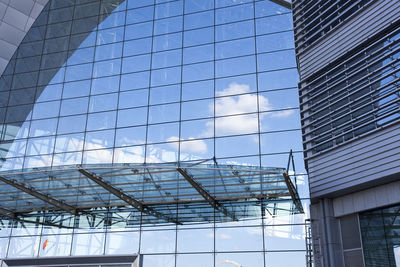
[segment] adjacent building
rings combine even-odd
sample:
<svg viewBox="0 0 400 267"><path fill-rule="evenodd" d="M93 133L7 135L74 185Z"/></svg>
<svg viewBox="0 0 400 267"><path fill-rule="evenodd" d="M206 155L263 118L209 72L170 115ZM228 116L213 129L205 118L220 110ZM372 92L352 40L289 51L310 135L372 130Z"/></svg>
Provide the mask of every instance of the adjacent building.
<svg viewBox="0 0 400 267"><path fill-rule="evenodd" d="M298 74L294 45L292 12L288 1L248 0L0 0L0 7L0 178L0 262L3 266L106 265L158 267L252 266L306 266L305 221L308 217L308 185L303 156L298 89Z"/></svg>
<svg viewBox="0 0 400 267"><path fill-rule="evenodd" d="M314 250L315 266L399 266L400 260L399 220L400 200L400 114L399 76L400 2L391 0L375 1L362 0L354 1L298 1L293 2L293 11L296 52L300 76L300 104L304 154L309 177L311 203L312 236Z"/></svg>

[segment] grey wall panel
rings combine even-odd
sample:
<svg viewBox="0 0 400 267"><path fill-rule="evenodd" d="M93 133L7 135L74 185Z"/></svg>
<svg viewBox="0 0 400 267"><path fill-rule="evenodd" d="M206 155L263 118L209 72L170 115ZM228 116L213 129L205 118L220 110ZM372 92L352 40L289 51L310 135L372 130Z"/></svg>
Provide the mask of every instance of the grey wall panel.
<svg viewBox="0 0 400 267"><path fill-rule="evenodd" d="M383 185L372 188L333 199L334 216L337 217L343 216L364 211L381 207L393 205L400 202L400 182L395 182Z"/></svg>
<svg viewBox="0 0 400 267"><path fill-rule="evenodd" d="M299 63L301 79L303 80L355 47L363 42L380 30L388 26L393 22L400 19L400 1L396 0L384 0L380 1L377 1L369 6L362 12L336 30L330 33L320 41L311 46L301 54L300 54L298 59Z"/></svg>
<svg viewBox="0 0 400 267"><path fill-rule="evenodd" d="M339 194L335 191L356 191L358 186L388 176L400 173L400 124L396 124L381 130L330 151L317 156L308 160L311 198L335 195Z"/></svg>

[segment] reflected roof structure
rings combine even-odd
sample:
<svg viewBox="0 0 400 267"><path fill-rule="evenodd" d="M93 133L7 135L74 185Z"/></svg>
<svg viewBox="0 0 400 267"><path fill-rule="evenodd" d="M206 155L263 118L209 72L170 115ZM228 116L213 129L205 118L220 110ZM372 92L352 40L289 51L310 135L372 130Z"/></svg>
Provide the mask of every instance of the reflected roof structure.
<svg viewBox="0 0 400 267"><path fill-rule="evenodd" d="M56 169L42 168L31 169L23 172L9 172L0 173L1 205L0 212L4 217L23 218L31 212L49 211L59 213L68 213L74 215L89 214L100 208L108 208L129 207L147 217L153 223L170 223L181 224L187 222L233 221L250 217L258 217L263 216L267 213L273 213L272 209L280 209L292 213L298 213L303 211L296 189L285 169L281 168L260 168L252 166L207 164L202 162L195 164L101 164L91 165L65 166Z"/></svg>

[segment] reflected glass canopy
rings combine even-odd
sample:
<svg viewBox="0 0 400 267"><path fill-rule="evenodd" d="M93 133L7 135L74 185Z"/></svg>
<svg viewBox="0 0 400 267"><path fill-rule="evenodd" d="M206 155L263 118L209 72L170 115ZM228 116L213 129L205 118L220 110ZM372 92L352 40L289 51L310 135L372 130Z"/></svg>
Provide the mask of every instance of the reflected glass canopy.
<svg viewBox="0 0 400 267"><path fill-rule="evenodd" d="M181 224L188 222L233 221L264 216L268 213L272 215L277 214L276 210L300 214L303 210L296 189L285 169L281 168L261 168L253 166L207 164L107 164L64 166L56 169L42 168L37 168L22 172L0 172L0 211L3 216L13 218L22 218L32 212L52 212L76 215L88 215L96 213L101 209L131 208L136 213L141 214L141 223L172 223Z"/></svg>

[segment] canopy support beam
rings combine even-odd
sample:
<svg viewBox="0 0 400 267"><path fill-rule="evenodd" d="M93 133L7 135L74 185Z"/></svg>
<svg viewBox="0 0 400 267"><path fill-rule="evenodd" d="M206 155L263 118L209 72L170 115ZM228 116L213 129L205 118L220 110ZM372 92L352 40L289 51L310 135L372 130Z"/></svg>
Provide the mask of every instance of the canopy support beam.
<svg viewBox="0 0 400 267"><path fill-rule="evenodd" d="M32 188L27 188L24 184L13 181L1 176L0 177L0 181L1 181L15 188L19 189L19 190L28 194L45 202L50 204L58 208L66 211L74 215L77 213L77 208L76 208L56 199L53 198L47 195L41 193Z"/></svg>
<svg viewBox="0 0 400 267"><path fill-rule="evenodd" d="M85 170L80 168L79 172L112 194L128 204L135 208L139 211L148 215L150 215L160 219L163 219L169 222L177 224L182 224L174 219L159 212L144 204L140 202L106 182L99 176L97 176Z"/></svg>
<svg viewBox="0 0 400 267"><path fill-rule="evenodd" d="M291 180L289 175L285 172L283 172L283 175L288 189L293 202L296 208L300 213L304 213L303 207L301 203L300 198L296 189Z"/></svg>
<svg viewBox="0 0 400 267"><path fill-rule="evenodd" d="M217 210L221 212L226 216L231 218L235 221L237 221L238 220L235 215L230 212L217 201L199 184L194 180L192 176L188 174L185 170L179 167L177 170L192 186L207 202Z"/></svg>

